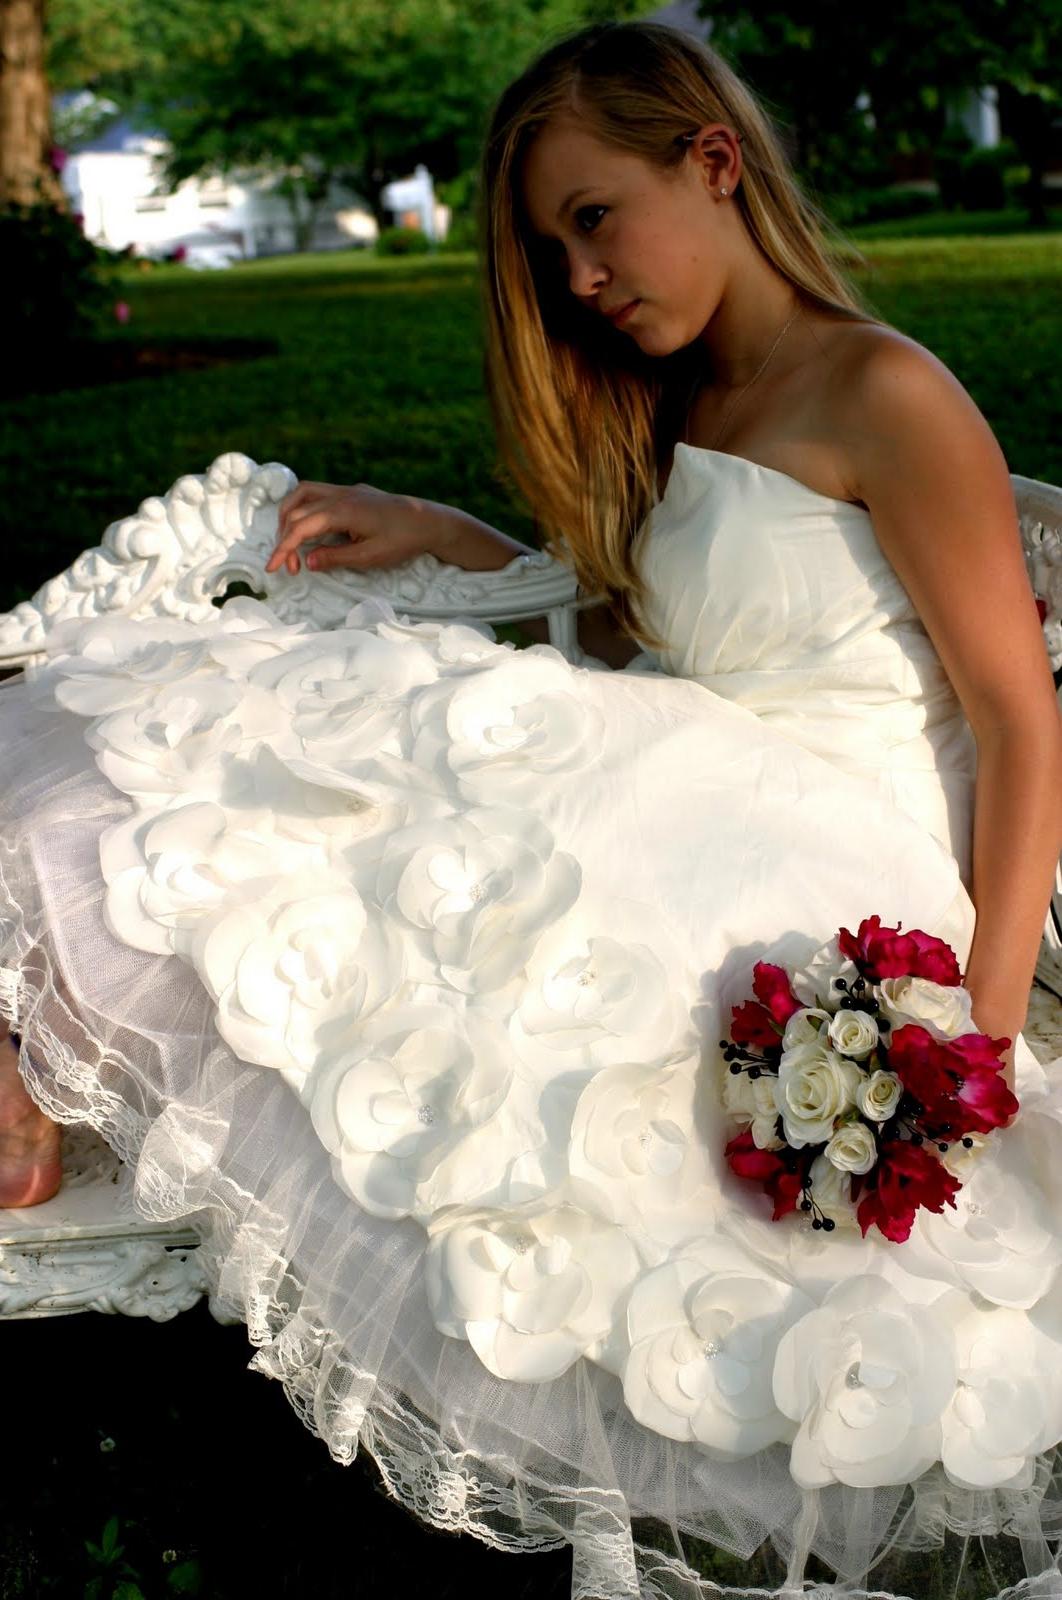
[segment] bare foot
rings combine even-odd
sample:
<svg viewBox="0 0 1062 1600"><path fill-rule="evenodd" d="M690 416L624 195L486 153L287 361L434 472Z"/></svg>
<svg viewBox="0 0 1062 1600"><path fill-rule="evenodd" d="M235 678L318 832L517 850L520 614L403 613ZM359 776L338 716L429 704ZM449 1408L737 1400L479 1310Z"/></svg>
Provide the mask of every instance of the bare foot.
<svg viewBox="0 0 1062 1600"><path fill-rule="evenodd" d="M9 1034L0 1039L0 1208L28 1207L52 1198L61 1185L60 1127L39 1110L25 1089L18 1071L18 1049Z"/></svg>

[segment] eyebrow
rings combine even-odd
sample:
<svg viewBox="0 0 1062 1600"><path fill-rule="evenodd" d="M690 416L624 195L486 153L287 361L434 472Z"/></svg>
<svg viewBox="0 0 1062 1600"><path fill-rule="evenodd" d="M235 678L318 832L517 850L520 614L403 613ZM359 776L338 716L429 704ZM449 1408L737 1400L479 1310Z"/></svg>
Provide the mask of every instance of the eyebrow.
<svg viewBox="0 0 1062 1600"><path fill-rule="evenodd" d="M584 186L571 192L562 203L557 212L557 219L561 220L571 205L581 196L592 192L593 186ZM547 242L553 239L552 235L542 233L537 230L533 229L534 236L538 239Z"/></svg>
<svg viewBox="0 0 1062 1600"><path fill-rule="evenodd" d="M557 213L558 220L560 220L573 202L581 196L592 192L592 186L588 186L577 189L568 195L561 205Z"/></svg>

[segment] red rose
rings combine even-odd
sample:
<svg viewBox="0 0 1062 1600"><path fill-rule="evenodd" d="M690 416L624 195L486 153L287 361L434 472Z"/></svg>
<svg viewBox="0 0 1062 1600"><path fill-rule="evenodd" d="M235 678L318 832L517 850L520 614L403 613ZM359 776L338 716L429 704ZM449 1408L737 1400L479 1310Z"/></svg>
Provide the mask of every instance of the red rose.
<svg viewBox="0 0 1062 1600"><path fill-rule="evenodd" d="M875 915L861 921L857 935L844 928L839 931L838 946L841 954L854 962L863 976L870 982L879 982L888 977L919 976L946 986L956 985L961 982L961 974L954 951L943 941L916 929L901 933L899 928L882 927L880 916Z"/></svg>
<svg viewBox="0 0 1062 1600"><path fill-rule="evenodd" d="M903 1242L908 1238L916 1211L921 1206L939 1214L947 1203L954 1207L954 1196L962 1185L925 1146L902 1140L891 1140L882 1145L878 1163L873 1172L874 1186L857 1207L857 1216L864 1238L871 1225L876 1225L883 1234L894 1242Z"/></svg>
<svg viewBox="0 0 1062 1600"><path fill-rule="evenodd" d="M978 1068L967 1073L957 1093L957 1103L962 1109L964 1125L960 1131L987 1133L1008 1123L1019 1108L1019 1101L1007 1086L999 1070L985 1070Z"/></svg>
<svg viewBox="0 0 1062 1600"><path fill-rule="evenodd" d="M731 1037L734 1043L759 1049L768 1049L772 1047L780 1051L781 1041L777 1027L773 1023L770 1014L763 1006L752 1000L732 1009Z"/></svg>
<svg viewBox="0 0 1062 1600"><path fill-rule="evenodd" d="M804 1008L792 991L788 974L782 966L757 961L753 969L753 989L757 999L766 1007L773 1019L784 1027L791 1016Z"/></svg>
<svg viewBox="0 0 1062 1600"><path fill-rule="evenodd" d="M948 1070L951 1064L940 1048L940 1041L919 1024L911 1023L898 1028L892 1035L887 1051L888 1068L898 1076L903 1086L923 1108L929 1117L946 1116L946 1109L955 1091L956 1079L954 1071Z"/></svg>
<svg viewBox="0 0 1062 1600"><path fill-rule="evenodd" d="M1012 1042L1009 1038L1003 1037L997 1039L981 1033L970 1033L940 1042L942 1048L954 1062L954 1070L961 1074L977 1068L999 1073L1002 1065L1000 1057Z"/></svg>
<svg viewBox="0 0 1062 1600"><path fill-rule="evenodd" d="M1003 1079L998 1051L1006 1048L1010 1041L973 1033L942 1041L917 1024L908 1024L896 1031L888 1048L888 1064L923 1110L917 1122L927 1133L945 1135L953 1139L972 1132L987 1133L1009 1121L1020 1104Z"/></svg>
<svg viewBox="0 0 1062 1600"><path fill-rule="evenodd" d="M740 1177L763 1181L771 1177L784 1165L777 1152L760 1149L756 1146L750 1129L746 1129L729 1141L725 1147L725 1155L733 1171Z"/></svg>
<svg viewBox="0 0 1062 1600"><path fill-rule="evenodd" d="M772 1220L776 1221L796 1208L804 1185L805 1175L803 1170L784 1168L765 1182L765 1187L774 1202Z"/></svg>
<svg viewBox="0 0 1062 1600"><path fill-rule="evenodd" d="M782 1152L763 1150L756 1148L750 1129L746 1129L726 1144L725 1154L731 1168L738 1176L761 1182L774 1202L772 1220L778 1220L796 1207L804 1182L807 1161L801 1158L793 1167L791 1153L789 1161L785 1160Z"/></svg>

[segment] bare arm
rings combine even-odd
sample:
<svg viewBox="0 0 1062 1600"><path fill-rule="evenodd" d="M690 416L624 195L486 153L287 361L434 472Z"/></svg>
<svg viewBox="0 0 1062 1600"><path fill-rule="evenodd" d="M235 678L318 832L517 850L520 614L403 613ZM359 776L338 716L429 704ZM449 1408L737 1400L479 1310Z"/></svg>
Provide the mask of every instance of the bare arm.
<svg viewBox="0 0 1062 1600"><path fill-rule="evenodd" d="M276 545L265 566L268 573L285 566L292 575L299 571L301 551L310 570L391 568L426 553L469 570L501 569L529 547L457 508L412 496L391 493L366 483L339 485L305 480L280 502ZM321 543L325 539L342 542Z"/></svg>
<svg viewBox="0 0 1062 1600"><path fill-rule="evenodd" d="M425 525L425 549L442 561L472 571L500 569L528 550L528 546L458 508L440 503L405 497L413 515L423 517Z"/></svg>
<svg viewBox="0 0 1062 1600"><path fill-rule="evenodd" d="M284 564L292 575L299 571L300 551L312 571L343 569L364 570L394 566L427 552L444 562L472 571L498 570L526 551L528 546L457 507L417 497L390 493L368 484L336 485L305 480L282 501L279 511L277 544L266 564L266 571L276 571ZM605 606L579 612L578 633L581 649L614 667L623 666L637 654L640 647L617 624ZM543 617L522 621L520 629L538 643L548 641L548 624ZM319 540L344 535L347 542L324 545Z"/></svg>
<svg viewBox="0 0 1062 1600"><path fill-rule="evenodd" d="M877 343L856 374L848 435L854 482L871 513L876 534L931 636L975 735L977 746L972 895L978 915L965 975L979 1029L1014 1040L1024 1021L1062 839L1062 723L1037 611L1026 571L1007 464L987 423L957 379L928 352L906 340ZM1013 1045L1006 1055L1008 1080L1013 1084Z"/></svg>

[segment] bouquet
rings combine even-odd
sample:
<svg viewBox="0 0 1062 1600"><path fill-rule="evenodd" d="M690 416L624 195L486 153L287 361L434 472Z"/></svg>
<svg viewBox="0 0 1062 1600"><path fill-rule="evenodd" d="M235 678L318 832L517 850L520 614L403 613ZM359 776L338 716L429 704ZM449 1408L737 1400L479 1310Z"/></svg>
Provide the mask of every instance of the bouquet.
<svg viewBox="0 0 1062 1600"><path fill-rule="evenodd" d="M893 1243L907 1240L919 1206L940 1213L962 1186L961 1175L972 1151L1016 1113L1020 1103L1003 1081L1001 1057L1012 1041L980 1034L971 1020L971 1002L951 946L918 930L884 927L877 915L862 920L856 935L843 928L803 971L790 976L783 967L758 961L753 968L754 999L732 1008L731 1039L720 1041L727 1067L723 1084L723 1105L747 1126L725 1146L727 1161L736 1175L762 1184L774 1202L773 1221L798 1209L811 1215L811 1227L827 1231L858 1223L864 1237L872 1225Z"/></svg>

